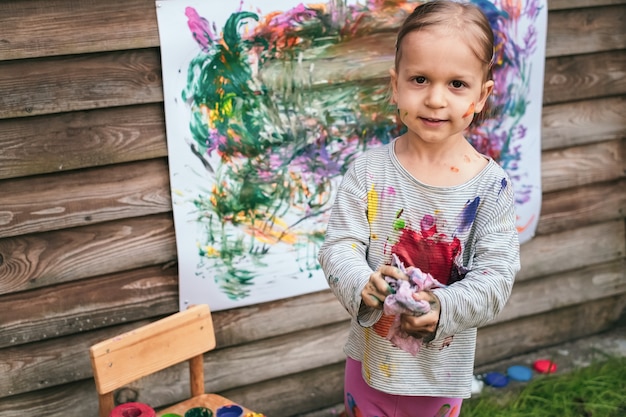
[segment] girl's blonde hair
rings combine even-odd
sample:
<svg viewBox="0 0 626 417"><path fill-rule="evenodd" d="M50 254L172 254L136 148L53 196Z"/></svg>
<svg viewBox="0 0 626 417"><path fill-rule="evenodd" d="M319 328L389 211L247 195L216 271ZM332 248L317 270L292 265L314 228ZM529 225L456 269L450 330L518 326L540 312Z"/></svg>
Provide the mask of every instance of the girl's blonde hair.
<svg viewBox="0 0 626 417"><path fill-rule="evenodd" d="M494 52L494 35L488 19L479 7L472 3L449 0L432 0L417 6L411 14L405 19L398 32L396 41L395 68L397 72L402 55L402 41L407 34L433 26L444 27L458 32L465 38L470 39L470 46L479 60L484 63L486 71L486 79L491 79L491 68Z"/></svg>

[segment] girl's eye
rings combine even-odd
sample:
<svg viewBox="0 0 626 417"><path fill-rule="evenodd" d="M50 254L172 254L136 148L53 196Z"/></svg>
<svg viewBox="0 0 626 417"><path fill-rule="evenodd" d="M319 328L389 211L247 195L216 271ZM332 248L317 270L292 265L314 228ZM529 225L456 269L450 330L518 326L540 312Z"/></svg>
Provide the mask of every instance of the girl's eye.
<svg viewBox="0 0 626 417"><path fill-rule="evenodd" d="M418 76L413 78L414 82L418 84L422 84L426 82L426 78L422 76Z"/></svg>
<svg viewBox="0 0 626 417"><path fill-rule="evenodd" d="M456 81L452 81L451 84L453 88L458 89L464 87L465 85L466 84L461 81L455 80Z"/></svg>

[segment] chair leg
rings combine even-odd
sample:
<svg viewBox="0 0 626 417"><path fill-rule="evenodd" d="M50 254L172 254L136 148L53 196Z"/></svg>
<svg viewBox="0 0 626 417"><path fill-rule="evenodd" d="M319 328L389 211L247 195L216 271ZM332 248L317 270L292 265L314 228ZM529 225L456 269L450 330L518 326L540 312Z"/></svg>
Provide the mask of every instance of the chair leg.
<svg viewBox="0 0 626 417"><path fill-rule="evenodd" d="M205 393L204 382L203 356L201 353L200 355L193 357L189 359L190 382L190 386L191 396L193 397L201 395Z"/></svg>
<svg viewBox="0 0 626 417"><path fill-rule="evenodd" d="M103 394L99 394L99 417L109 417L110 414L114 407L114 397L113 392Z"/></svg>

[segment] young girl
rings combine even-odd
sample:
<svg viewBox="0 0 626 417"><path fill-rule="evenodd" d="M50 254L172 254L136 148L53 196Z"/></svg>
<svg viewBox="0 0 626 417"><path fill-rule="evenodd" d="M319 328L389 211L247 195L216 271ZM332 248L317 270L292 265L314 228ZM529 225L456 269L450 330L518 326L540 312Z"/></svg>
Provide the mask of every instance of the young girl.
<svg viewBox="0 0 626 417"><path fill-rule="evenodd" d="M493 88L490 72L494 48L494 37L488 21L478 7L468 3L434 0L421 5L405 20L397 35L395 67L390 71L394 102L407 131L387 145L368 150L350 166L338 191L319 258L331 289L352 317L351 331L346 345L345 398L346 411L349 416L382 417L455 417L459 415L462 399L470 397L477 328L491 321L503 308L510 294L519 265L519 244L515 224L513 192L509 178L495 161L477 152L464 137L464 133L477 113L481 112ZM389 340L389 330L396 317L383 314L383 303L393 292L386 278L409 279L402 269L392 265L395 258L405 267L417 268L440 282L443 287L413 293L413 299L430 303L430 312L423 314L401 314L400 329L422 344L417 353L410 353Z"/></svg>

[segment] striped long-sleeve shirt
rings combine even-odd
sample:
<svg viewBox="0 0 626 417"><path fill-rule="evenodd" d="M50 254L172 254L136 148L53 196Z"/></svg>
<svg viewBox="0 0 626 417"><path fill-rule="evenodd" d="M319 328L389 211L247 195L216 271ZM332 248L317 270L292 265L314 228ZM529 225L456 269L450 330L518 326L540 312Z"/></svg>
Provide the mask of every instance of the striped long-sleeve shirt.
<svg viewBox="0 0 626 417"><path fill-rule="evenodd" d="M369 150L350 166L340 185L327 227L326 237L318 257L331 289L352 317L351 331L345 349L347 356L362 362L364 379L374 388L391 394L468 398L471 394L477 328L489 322L501 311L511 292L515 275L519 270L519 241L515 225L514 196L510 181L503 169L492 159L476 177L461 185L449 187L429 186L418 181L407 172L396 158L393 143ZM397 254L405 266L416 266L448 286L434 291L441 303L440 318L434 341L425 344L415 357L393 345L385 338L393 318L382 315L382 311L362 305L360 295L372 272L384 264L390 264L392 252Z"/></svg>

